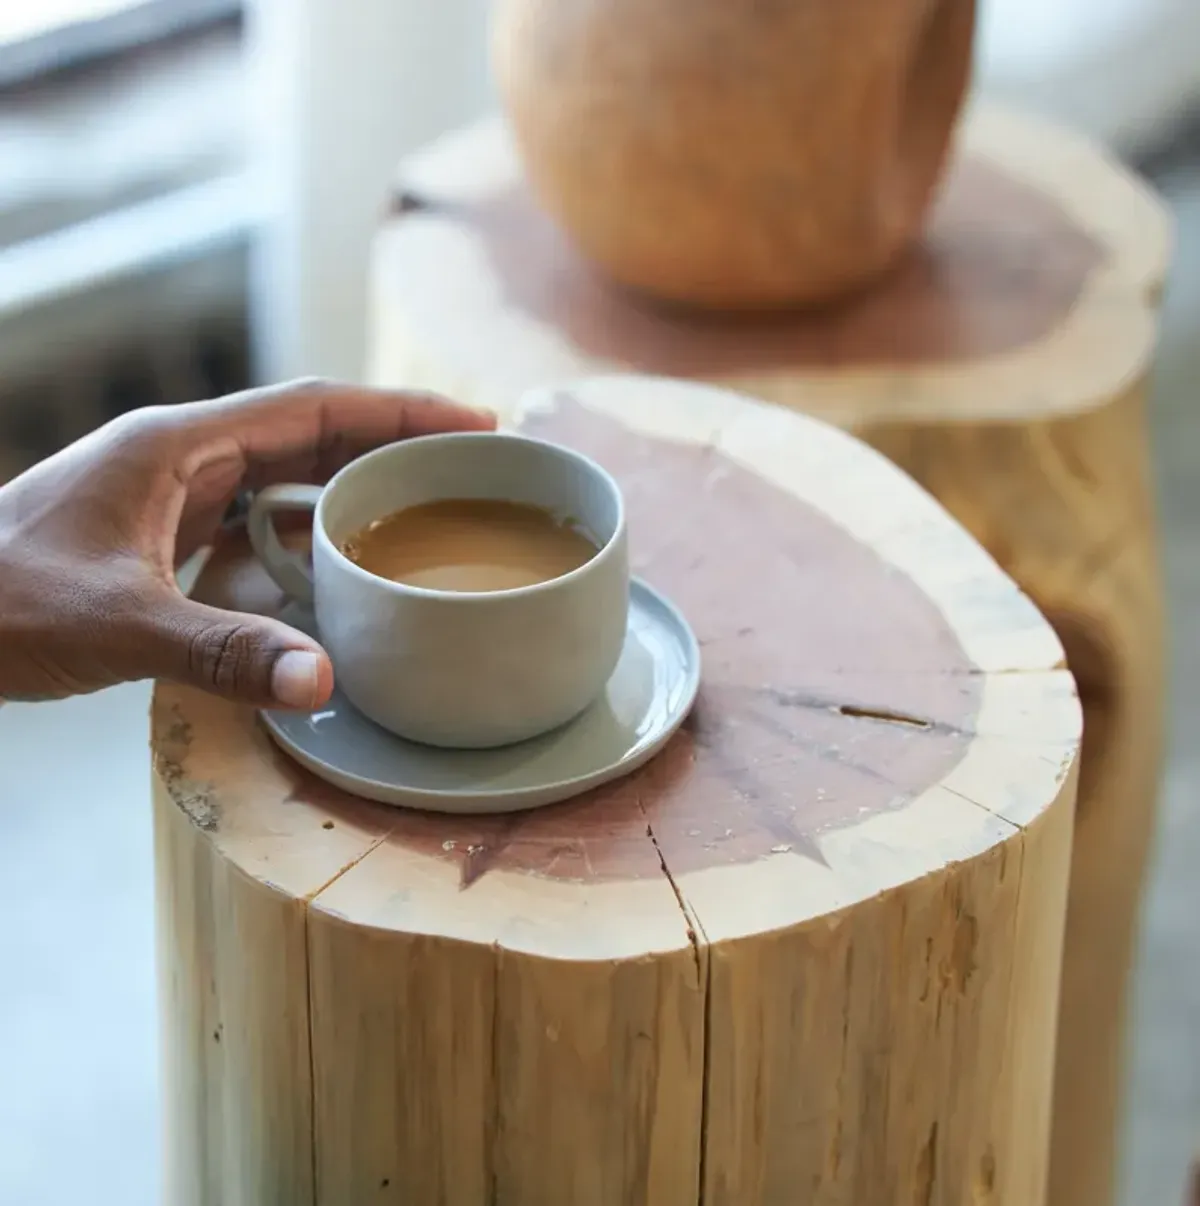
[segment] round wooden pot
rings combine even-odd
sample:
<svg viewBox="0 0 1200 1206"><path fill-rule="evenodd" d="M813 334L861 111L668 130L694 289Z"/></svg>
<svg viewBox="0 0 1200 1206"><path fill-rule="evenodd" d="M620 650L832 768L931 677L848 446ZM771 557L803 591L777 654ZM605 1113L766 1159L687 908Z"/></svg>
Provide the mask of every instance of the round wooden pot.
<svg viewBox="0 0 1200 1206"><path fill-rule="evenodd" d="M707 307L764 308L819 302L861 286L891 265L917 234L939 175L969 73L975 0L793 0L789 4L711 0L499 0L494 45L497 78L532 185L544 206L589 258L616 281L665 301Z"/></svg>

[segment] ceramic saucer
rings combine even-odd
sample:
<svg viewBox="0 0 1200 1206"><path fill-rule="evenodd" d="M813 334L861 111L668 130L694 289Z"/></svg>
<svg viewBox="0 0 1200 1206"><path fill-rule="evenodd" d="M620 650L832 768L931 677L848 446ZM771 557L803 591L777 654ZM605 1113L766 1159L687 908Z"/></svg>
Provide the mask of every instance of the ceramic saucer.
<svg viewBox="0 0 1200 1206"><path fill-rule="evenodd" d="M361 715L337 691L327 706L311 714L265 711L261 715L271 736L286 753L317 776L353 794L376 801L432 811L462 814L517 811L557 802L635 770L661 749L686 718L699 687L700 655L697 640L679 610L647 584L636 579L631 584L629 621L623 654L602 696L575 720L553 732L513 746L481 751L435 749L396 738ZM312 613L293 605L280 618L310 635L317 635Z"/></svg>

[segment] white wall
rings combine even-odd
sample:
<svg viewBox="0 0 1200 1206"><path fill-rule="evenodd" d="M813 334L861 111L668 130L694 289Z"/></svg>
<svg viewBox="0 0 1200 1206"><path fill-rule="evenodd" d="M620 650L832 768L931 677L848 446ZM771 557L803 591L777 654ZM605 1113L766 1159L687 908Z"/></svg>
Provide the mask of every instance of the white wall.
<svg viewBox="0 0 1200 1206"><path fill-rule="evenodd" d="M1149 139L1156 139L1186 107L1200 99L1200 0L981 0L976 77L979 88L1069 123L1121 151L1131 151Z"/></svg>
<svg viewBox="0 0 1200 1206"><path fill-rule="evenodd" d="M491 101L487 61L487 0L252 0L250 24L254 147L258 154L268 209L274 217L263 240L256 273L256 303L261 339L261 375L274 379L312 373L356 380L363 371L368 249L396 164L403 154L442 131L482 112Z"/></svg>

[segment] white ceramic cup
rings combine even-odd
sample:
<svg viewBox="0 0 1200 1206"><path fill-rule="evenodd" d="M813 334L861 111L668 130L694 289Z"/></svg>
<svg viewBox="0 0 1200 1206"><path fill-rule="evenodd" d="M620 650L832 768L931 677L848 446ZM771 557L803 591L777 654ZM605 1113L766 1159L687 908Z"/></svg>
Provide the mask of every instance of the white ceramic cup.
<svg viewBox="0 0 1200 1206"><path fill-rule="evenodd" d="M266 488L255 497L248 516L249 539L269 574L287 595L314 608L320 640L332 659L338 687L356 708L380 726L404 738L446 748L488 748L523 741L569 722L599 696L618 662L626 635L629 575L624 503L616 482L598 464L570 449L522 435L490 433L448 433L411 439L375 450L343 468L326 486L283 485ZM425 589L380 578L347 559L340 550L348 538L373 521L404 508L440 499L497 499L533 505L574 522L597 544L598 553L584 565L553 580L514 589L469 593ZM282 546L273 523L276 511L313 510L312 560Z"/></svg>

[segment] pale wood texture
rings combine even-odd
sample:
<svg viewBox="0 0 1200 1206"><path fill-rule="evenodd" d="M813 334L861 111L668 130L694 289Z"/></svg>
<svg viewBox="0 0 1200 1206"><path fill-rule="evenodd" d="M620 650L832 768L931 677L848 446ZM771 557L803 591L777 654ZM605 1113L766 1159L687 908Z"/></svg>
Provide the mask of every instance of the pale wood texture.
<svg viewBox="0 0 1200 1206"><path fill-rule="evenodd" d="M259 1203L434 1206L775 1206L779 1202L1039 1206L1045 1179L1053 1050L1081 715L1059 641L1026 596L934 501L884 459L835 428L722 390L656 379L616 377L531 395L504 418L592 453L620 478L628 503L635 567L685 608L704 647L704 681L695 714L659 758L629 778L558 807L510 817L446 818L369 805L321 784L276 752L250 712L180 686L158 685L153 712L169 1201L202 1206ZM217 604L269 611L281 602L236 537L217 548L195 591Z"/></svg>
<svg viewBox="0 0 1200 1206"><path fill-rule="evenodd" d="M975 0L800 0L768 5L715 0L504 0L495 7L495 72L535 192L589 259L622 284L685 305L764 308L827 300L861 286L887 269L917 236L937 183L969 74Z"/></svg>
<svg viewBox="0 0 1200 1206"><path fill-rule="evenodd" d="M598 372L639 371L709 381L818 416L858 435L918 479L980 540L1051 618L1079 681L1087 720L1065 955L1050 1201L1056 1206L1105 1206L1111 1199L1115 1128L1121 1093L1127 983L1155 804L1161 729L1161 597L1143 406L1170 239L1165 209L1141 182L1073 134L993 107L976 107L964 118L953 163L922 243L888 278L841 307L793 316L690 316L648 307L603 284L532 203L504 123L492 119L445 139L402 167L396 214L382 229L375 253L371 378L380 383L427 386L501 410L526 388Z"/></svg>

